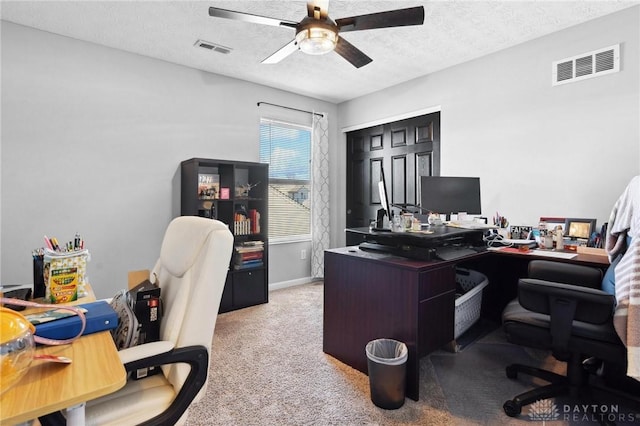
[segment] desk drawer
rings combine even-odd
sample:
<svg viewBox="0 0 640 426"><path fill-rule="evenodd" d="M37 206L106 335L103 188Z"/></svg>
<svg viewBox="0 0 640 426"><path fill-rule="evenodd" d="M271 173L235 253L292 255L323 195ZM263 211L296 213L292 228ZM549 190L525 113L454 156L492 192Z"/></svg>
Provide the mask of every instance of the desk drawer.
<svg viewBox="0 0 640 426"><path fill-rule="evenodd" d="M426 300L448 292L455 292L455 268L451 265L419 273L418 290L419 301Z"/></svg>

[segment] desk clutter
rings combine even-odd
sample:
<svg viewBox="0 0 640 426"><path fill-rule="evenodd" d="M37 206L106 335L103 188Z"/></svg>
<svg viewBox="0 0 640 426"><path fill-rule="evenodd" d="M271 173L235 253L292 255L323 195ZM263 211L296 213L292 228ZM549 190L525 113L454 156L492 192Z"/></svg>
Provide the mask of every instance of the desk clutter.
<svg viewBox="0 0 640 426"><path fill-rule="evenodd" d="M254 241L247 241L239 243L234 246L234 251L232 257L232 262L234 270L241 270L262 267L264 266L264 241L258 240Z"/></svg>
<svg viewBox="0 0 640 426"><path fill-rule="evenodd" d="M488 247L505 246L525 247L552 250L562 250L577 251L577 247L602 248L606 234L607 222L602 227L599 233L596 229L596 219L580 218L541 217L537 226L525 225L514 225L504 216L497 212L491 219L491 225L485 216L470 216L465 213L459 213L451 216L450 220L444 220L443 216L432 212L427 215L417 214L402 210L402 215L393 213L388 224L388 229L383 226L382 220L372 221L369 228L369 232L377 232L390 231L396 233L424 233L429 234L439 227L445 225L450 227L473 230L483 230L487 231L485 238Z"/></svg>
<svg viewBox="0 0 640 426"><path fill-rule="evenodd" d="M86 288L87 280L86 274L87 264L90 259L90 255L80 234L76 233L73 239L61 245L55 237L50 238L45 235L44 239L45 247L33 250L32 254L33 260L34 298L44 297L45 301L51 303L65 303L73 301L87 294Z"/></svg>
<svg viewBox="0 0 640 426"><path fill-rule="evenodd" d="M469 256L488 250L514 251L528 254L569 259L580 253L594 255L607 256L602 246L606 233L607 223L597 233L595 219L573 218L541 217L537 226L525 225L514 225L504 216L498 213L492 218L493 225L489 224L487 218L471 216L460 213L446 221L440 216L433 214L425 215L409 213L405 211L400 215L392 214L390 228L382 226L380 219L370 223L369 228L351 228L346 231L355 234L360 241L359 248L363 250L384 253L419 260L437 260L450 261Z"/></svg>
<svg viewBox="0 0 640 426"><path fill-rule="evenodd" d="M590 248L590 254L599 253L602 249L607 227L606 222L598 233L596 230L596 219L545 217L541 217L537 227L508 225L508 221L496 213L495 222L499 217L501 223L507 223L507 227L498 229L495 233L490 233L484 237L488 247L512 247L524 250L531 249L578 252L578 248Z"/></svg>
<svg viewBox="0 0 640 426"><path fill-rule="evenodd" d="M19 382L26 373L35 359L70 364L73 360L67 357L56 356L49 354L36 354L36 345L66 345L71 343L82 335L90 334L115 327L117 323L117 318L112 308L104 301L96 302L75 306L57 306L38 303L26 300L0 297L0 395L4 393ZM31 314L23 315L7 306L17 306L48 309Z"/></svg>
<svg viewBox="0 0 640 426"><path fill-rule="evenodd" d="M118 350L160 340L160 326L163 310L160 287L146 278L136 286L130 282L128 290L120 290L113 298L110 304L118 318L118 326L110 331ZM140 379L160 372L160 367L150 367L136 370L132 375L132 379ZM148 271L137 271L146 273L148 278ZM130 273L130 277L137 275Z"/></svg>

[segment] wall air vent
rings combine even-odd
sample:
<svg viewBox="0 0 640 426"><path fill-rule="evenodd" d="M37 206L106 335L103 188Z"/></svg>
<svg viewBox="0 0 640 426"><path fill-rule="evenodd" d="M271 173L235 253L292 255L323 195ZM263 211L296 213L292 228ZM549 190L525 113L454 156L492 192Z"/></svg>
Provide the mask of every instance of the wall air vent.
<svg viewBox="0 0 640 426"><path fill-rule="evenodd" d="M554 86L586 79L620 71L620 44L593 51L556 61L552 63L552 85Z"/></svg>
<svg viewBox="0 0 640 426"><path fill-rule="evenodd" d="M224 54L228 54L234 49L213 43L202 40L197 40L194 46L213 51L219 53Z"/></svg>

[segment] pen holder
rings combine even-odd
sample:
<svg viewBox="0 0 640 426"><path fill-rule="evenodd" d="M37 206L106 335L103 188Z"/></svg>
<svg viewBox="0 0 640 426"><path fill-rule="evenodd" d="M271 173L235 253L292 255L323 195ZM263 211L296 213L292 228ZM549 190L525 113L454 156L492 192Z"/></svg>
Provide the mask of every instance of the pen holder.
<svg viewBox="0 0 640 426"><path fill-rule="evenodd" d="M33 298L45 298L45 287L43 271L44 255L33 255Z"/></svg>
<svg viewBox="0 0 640 426"><path fill-rule="evenodd" d="M45 286L45 301L52 303L65 303L77 300L79 296L86 295L86 272L87 262L91 259L88 250L81 250L65 253L61 253L48 250L45 250L43 265L43 274Z"/></svg>

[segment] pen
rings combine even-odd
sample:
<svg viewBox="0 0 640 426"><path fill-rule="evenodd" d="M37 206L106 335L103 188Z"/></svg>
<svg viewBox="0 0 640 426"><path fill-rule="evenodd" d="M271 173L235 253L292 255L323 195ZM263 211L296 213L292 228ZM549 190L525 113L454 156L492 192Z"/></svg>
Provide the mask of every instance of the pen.
<svg viewBox="0 0 640 426"><path fill-rule="evenodd" d="M53 250L53 246L49 238L45 235L44 236L44 240L45 244L48 249Z"/></svg>

